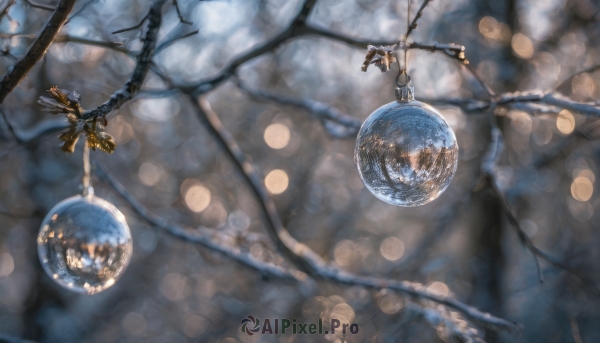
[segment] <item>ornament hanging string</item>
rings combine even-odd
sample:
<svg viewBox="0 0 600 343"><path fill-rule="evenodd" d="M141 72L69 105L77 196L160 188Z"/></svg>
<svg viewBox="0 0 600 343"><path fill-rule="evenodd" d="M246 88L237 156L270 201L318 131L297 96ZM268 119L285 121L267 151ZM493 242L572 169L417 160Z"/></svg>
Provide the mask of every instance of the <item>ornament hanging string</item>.
<svg viewBox="0 0 600 343"><path fill-rule="evenodd" d="M86 196L93 195L93 189L91 185L91 176L90 153L90 149L87 140L84 141L83 160L83 169L84 173L83 174L82 181L83 195Z"/></svg>
<svg viewBox="0 0 600 343"><path fill-rule="evenodd" d="M398 86L406 86L410 80L410 78L407 73L407 56L408 52L407 45L407 39L408 33L410 29L410 7L411 1L407 0L407 29L406 33L402 36L401 46L403 50L404 54L404 64L402 67L400 64L400 59L397 59L399 70L398 76L397 77L396 82Z"/></svg>

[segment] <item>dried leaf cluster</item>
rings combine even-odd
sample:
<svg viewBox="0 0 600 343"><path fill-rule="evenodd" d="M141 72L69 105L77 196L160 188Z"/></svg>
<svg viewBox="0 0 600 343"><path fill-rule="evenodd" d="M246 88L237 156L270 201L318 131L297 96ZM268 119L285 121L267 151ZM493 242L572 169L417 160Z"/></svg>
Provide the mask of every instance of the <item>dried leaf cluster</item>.
<svg viewBox="0 0 600 343"><path fill-rule="evenodd" d="M379 68L382 72L386 72L390 70L391 64L397 62L394 54L397 44L392 45L376 47L372 45L368 45L367 50L367 54L361 68L362 72L366 72L370 64L373 64Z"/></svg>
<svg viewBox="0 0 600 343"><path fill-rule="evenodd" d="M44 106L44 110L53 114L65 113L67 120L70 125L68 129L60 134L59 138L62 142L60 145L62 151L72 153L80 136L85 133L88 145L93 151L97 149L109 153L113 153L116 147L116 143L113 137L104 131L107 124L106 118L99 119L96 117L85 119L82 116L84 111L80 104L80 96L76 91L70 92L66 90L62 90L55 86L46 92L52 97L39 96L38 103Z"/></svg>

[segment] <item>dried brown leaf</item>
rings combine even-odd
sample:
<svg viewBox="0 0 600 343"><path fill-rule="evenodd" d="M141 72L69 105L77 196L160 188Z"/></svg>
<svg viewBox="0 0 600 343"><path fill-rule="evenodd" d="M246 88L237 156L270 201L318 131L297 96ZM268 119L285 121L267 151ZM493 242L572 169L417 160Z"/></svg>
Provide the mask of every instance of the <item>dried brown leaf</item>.
<svg viewBox="0 0 600 343"><path fill-rule="evenodd" d="M50 90L47 91L50 96L60 103L66 106L70 106L69 96L69 92L64 90L58 89L58 87L56 86L52 86Z"/></svg>
<svg viewBox="0 0 600 343"><path fill-rule="evenodd" d="M397 45L384 46L376 47L368 44L368 51L362 66L361 67L361 71L366 71L369 64L373 64L377 66L382 72L386 72L390 70L391 64L397 62L394 53Z"/></svg>
<svg viewBox="0 0 600 343"><path fill-rule="evenodd" d="M59 135L58 139L64 142L60 144L61 150L65 152L72 153L74 152L75 146L82 132L83 131L77 132L76 127L72 125L67 131L63 132Z"/></svg>
<svg viewBox="0 0 600 343"><path fill-rule="evenodd" d="M376 55L377 51L376 47L371 45L368 45L367 50L367 54L361 68L362 71L365 72L367 71L368 67L372 60Z"/></svg>
<svg viewBox="0 0 600 343"><path fill-rule="evenodd" d="M93 150L99 149L107 153L113 153L117 145L112 136L107 133L103 132L94 132L90 130L87 137L88 146Z"/></svg>
<svg viewBox="0 0 600 343"><path fill-rule="evenodd" d="M60 89L54 85L50 90L47 91L48 93L53 99L47 98L41 96L37 102L46 107L45 110L54 114L61 113L75 113L78 115L83 113L83 109L80 105L80 96L76 91L71 92L64 90Z"/></svg>
<svg viewBox="0 0 600 343"><path fill-rule="evenodd" d="M43 110L47 112L49 112L53 114L66 113L74 113L75 111L71 108L60 103L59 103L53 99L47 97L41 96L40 96L37 103L45 107Z"/></svg>

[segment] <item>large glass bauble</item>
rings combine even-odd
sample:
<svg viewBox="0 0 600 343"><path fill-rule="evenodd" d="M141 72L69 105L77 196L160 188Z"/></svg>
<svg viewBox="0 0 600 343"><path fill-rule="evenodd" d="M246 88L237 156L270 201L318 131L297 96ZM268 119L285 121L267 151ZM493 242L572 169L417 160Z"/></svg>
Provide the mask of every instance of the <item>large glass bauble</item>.
<svg viewBox="0 0 600 343"><path fill-rule="evenodd" d="M113 204L92 195L84 196L79 195L64 200L53 207L42 222L37 240L39 257L45 271L54 281L70 290L81 293L92 294L100 292L112 286L124 272L129 263L132 253L132 241L130 231L124 216Z"/></svg>
<svg viewBox="0 0 600 343"><path fill-rule="evenodd" d="M373 112L362 125L357 137L354 155L360 177L368 190L379 199L392 205L408 207L423 205L437 198L449 185L457 169L458 157L458 147L454 133L440 114L432 107L424 103L415 100L408 102L394 102L384 105Z"/></svg>

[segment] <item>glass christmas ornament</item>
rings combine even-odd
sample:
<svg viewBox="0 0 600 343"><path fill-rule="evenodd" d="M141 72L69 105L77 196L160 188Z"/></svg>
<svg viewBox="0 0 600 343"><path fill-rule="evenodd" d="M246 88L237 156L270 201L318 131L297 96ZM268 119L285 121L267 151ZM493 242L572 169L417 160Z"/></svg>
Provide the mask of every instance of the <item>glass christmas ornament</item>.
<svg viewBox="0 0 600 343"><path fill-rule="evenodd" d="M374 111L361 126L357 138L354 155L360 177L368 190L379 199L392 205L408 207L424 205L436 199L449 185L456 171L458 159L458 147L454 133L440 114L433 107L413 99L413 89L408 82L396 89L396 101L385 105Z"/></svg>
<svg viewBox="0 0 600 343"><path fill-rule="evenodd" d="M123 214L112 204L93 195L93 190L84 196L79 195L63 200L52 208L43 221L37 239L39 257L45 271L52 279L62 286L72 291L88 294L98 293L112 286L124 272L130 261L132 254L132 241L130 231Z"/></svg>

